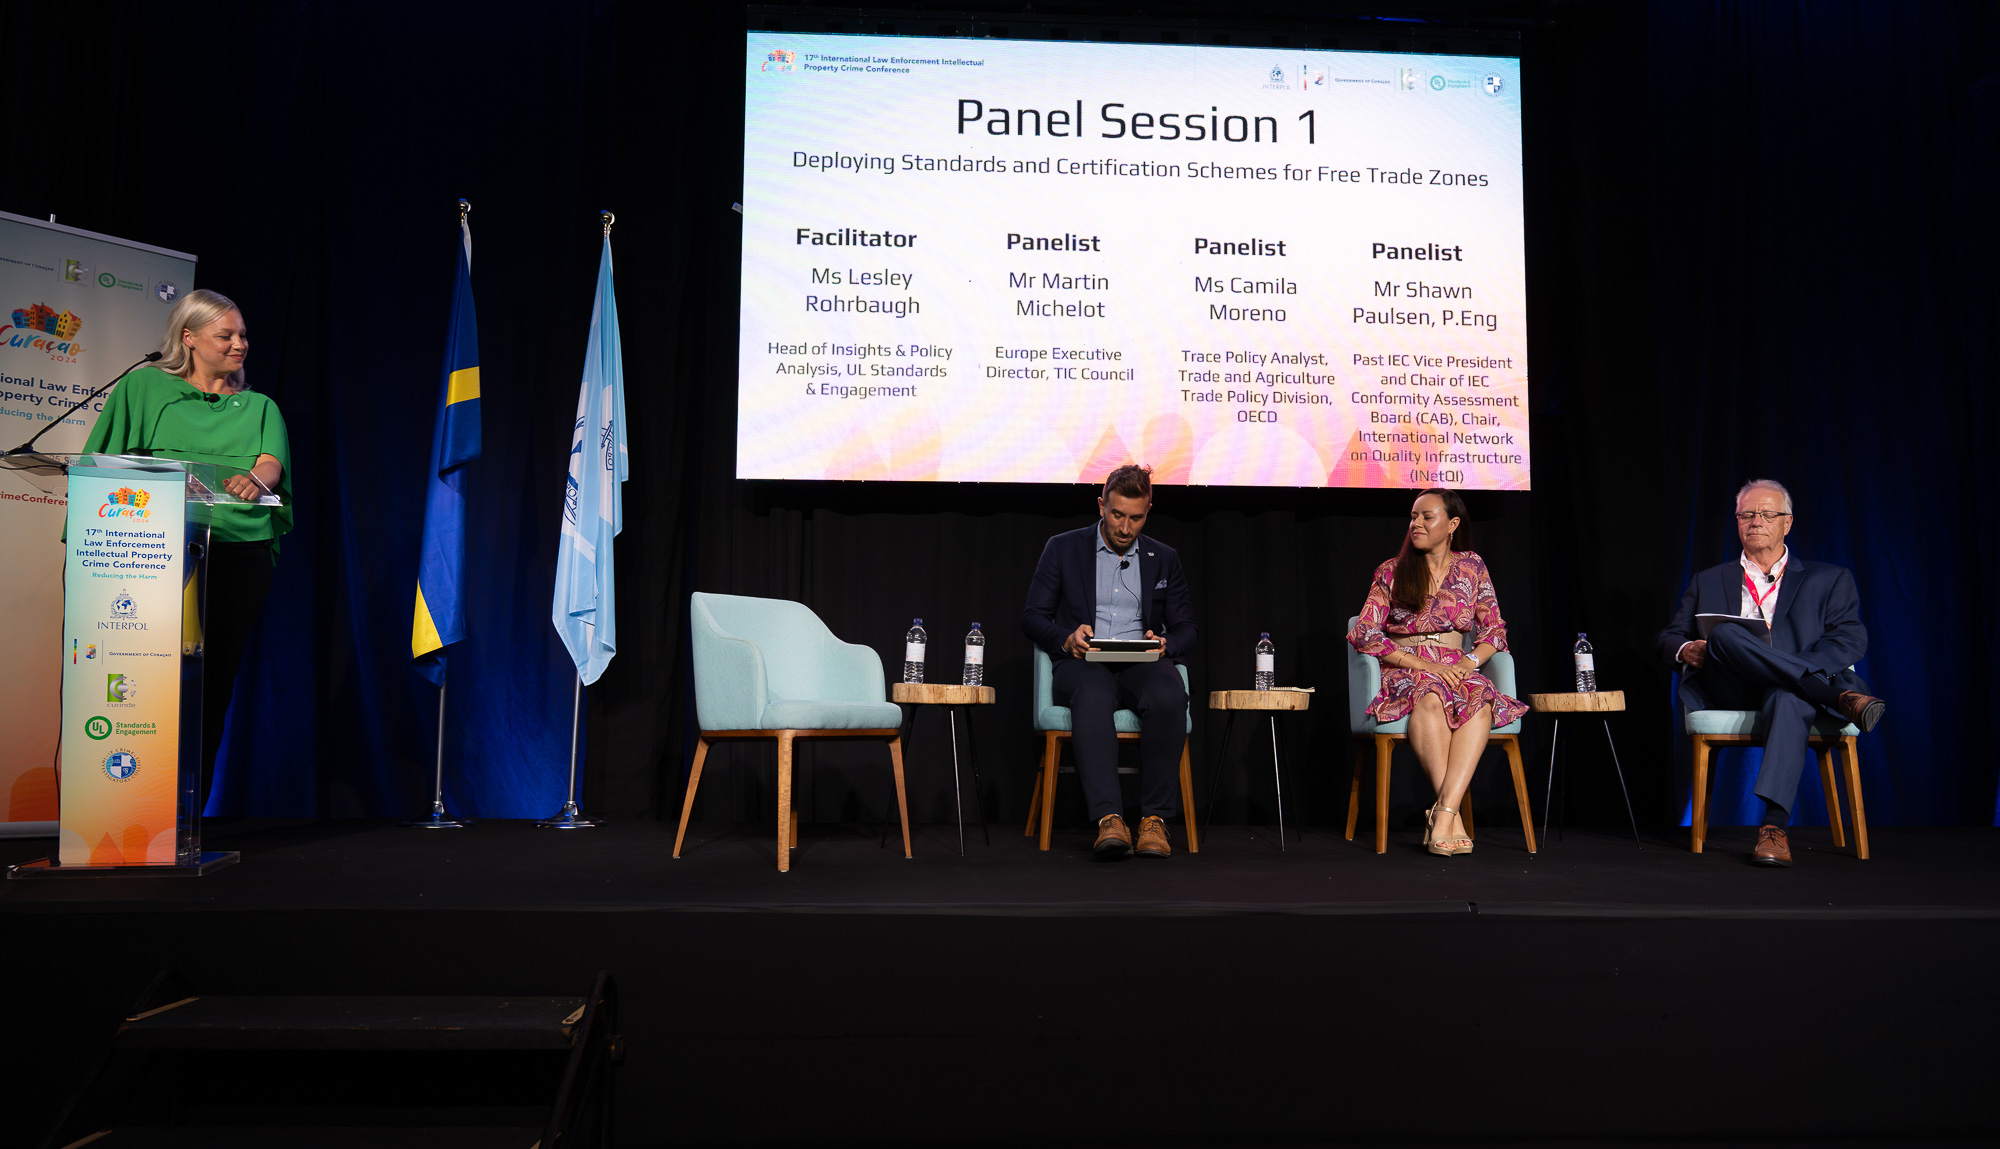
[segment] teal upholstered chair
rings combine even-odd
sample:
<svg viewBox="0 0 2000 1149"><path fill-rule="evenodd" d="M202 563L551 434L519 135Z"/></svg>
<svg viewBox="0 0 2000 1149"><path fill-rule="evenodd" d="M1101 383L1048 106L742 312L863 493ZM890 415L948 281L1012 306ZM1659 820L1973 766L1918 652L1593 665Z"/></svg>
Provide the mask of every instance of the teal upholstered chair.
<svg viewBox="0 0 2000 1149"><path fill-rule="evenodd" d="M1758 711L1696 710L1684 713L1684 729L1693 747L1693 797L1690 820L1692 852L1703 853L1712 796L1710 782L1711 753L1718 746L1762 745L1765 732L1758 728ZM1857 859L1867 860L1869 852L1857 755L1858 728L1822 714L1810 729L1809 744L1817 749L1831 834L1837 848L1846 845L1832 756L1836 747L1843 748Z"/></svg>
<svg viewBox="0 0 2000 1149"><path fill-rule="evenodd" d="M1034 725L1044 738L1039 777L1032 796L1024 836L1035 836L1039 821L1039 850L1050 849L1053 817L1052 810L1058 772L1074 772L1061 767L1061 743L1071 738L1072 717L1070 707L1055 705L1053 698L1051 657L1038 647L1033 652L1034 702ZM1180 763L1181 802L1189 853L1200 852L1195 822L1188 744L1184 739ZM1114 725L1119 741L1139 741L1142 728L1140 717L1131 710L1121 709L1114 712ZM1178 667L1185 690L1188 680L1185 666ZM1138 773L1135 768L1120 767L1120 774ZM1186 731L1191 734L1191 703Z"/></svg>
<svg viewBox="0 0 2000 1149"><path fill-rule="evenodd" d="M1386 853L1390 769L1395 741L1407 739L1408 718L1382 724L1367 714L1365 709L1381 689L1381 667L1378 658L1363 654L1347 644L1348 696L1351 734L1358 740L1346 820L1346 839L1353 840L1357 824L1361 783L1371 742L1375 760L1375 852ZM1505 749L1513 781L1528 852L1537 851L1519 741L1523 720L1493 729L1490 740ZM1508 651L1496 652L1481 671L1502 693L1517 698L1513 656ZM1468 834L1474 833L1469 794L1460 814ZM1348 633L1358 621L1358 616L1348 621Z"/></svg>
<svg viewBox="0 0 2000 1149"><path fill-rule="evenodd" d="M879 739L888 741L906 857L912 855L900 741L901 709L887 701L882 663L873 648L840 641L808 607L791 601L695 592L691 597L692 648L699 736L674 847L678 858L709 745L722 740L774 739L777 744L777 867L789 870L789 851L798 843L798 817L792 779L793 743L800 739Z"/></svg>

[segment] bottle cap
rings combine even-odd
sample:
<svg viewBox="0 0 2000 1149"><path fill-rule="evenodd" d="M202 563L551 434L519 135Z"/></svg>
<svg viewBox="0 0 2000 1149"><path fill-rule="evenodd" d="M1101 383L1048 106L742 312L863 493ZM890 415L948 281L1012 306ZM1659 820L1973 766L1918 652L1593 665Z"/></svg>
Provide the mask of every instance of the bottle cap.
<svg viewBox="0 0 2000 1149"><path fill-rule="evenodd" d="M922 626L922 618L913 618L913 626Z"/></svg>
<svg viewBox="0 0 2000 1149"><path fill-rule="evenodd" d="M980 623L976 621L971 623L972 629L976 630L980 629Z"/></svg>
<svg viewBox="0 0 2000 1149"><path fill-rule="evenodd" d="M1270 637L1269 632L1260 632L1260 638L1267 639Z"/></svg>

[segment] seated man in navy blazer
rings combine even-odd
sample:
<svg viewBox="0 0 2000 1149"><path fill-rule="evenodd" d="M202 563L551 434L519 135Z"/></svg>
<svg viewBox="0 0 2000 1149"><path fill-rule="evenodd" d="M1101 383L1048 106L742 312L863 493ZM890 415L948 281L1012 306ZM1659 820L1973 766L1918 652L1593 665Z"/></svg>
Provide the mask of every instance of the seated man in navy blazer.
<svg viewBox="0 0 2000 1149"><path fill-rule="evenodd" d="M1133 836L1123 820L1113 713L1120 708L1134 710L1142 719L1141 823L1135 852L1163 859L1171 854L1165 820L1177 811L1179 762L1186 734L1189 699L1175 663L1196 642L1188 585L1176 551L1140 533L1153 504L1149 469L1127 464L1110 473L1098 502L1100 520L1091 526L1052 537L1046 545L1035 570L1022 617L1022 631L1053 660L1053 699L1072 710L1072 739L1079 780L1098 834L1093 850L1099 860L1119 860L1135 851ZM1164 647L1164 657L1152 662L1088 662L1083 657L1091 639L1156 640Z"/></svg>
<svg viewBox="0 0 2000 1149"><path fill-rule="evenodd" d="M1779 482L1757 478L1738 491L1735 517L1743 549L1739 560L1699 572L1684 595L1675 618L1656 640L1660 656L1682 672L1680 696L1686 709L1758 710L1765 733L1764 758L1755 788L1766 807L1752 855L1754 864L1789 867L1791 855L1785 829L1807 758L1809 727L1823 710L1868 730L1876 726L1887 707L1849 667L1864 655L1867 644L1854 577L1846 568L1792 557L1784 541L1793 523L1791 496ZM1704 613L1756 617L1770 626L1768 643L1750 628L1727 623L1715 627L1707 641L1701 640L1695 615Z"/></svg>

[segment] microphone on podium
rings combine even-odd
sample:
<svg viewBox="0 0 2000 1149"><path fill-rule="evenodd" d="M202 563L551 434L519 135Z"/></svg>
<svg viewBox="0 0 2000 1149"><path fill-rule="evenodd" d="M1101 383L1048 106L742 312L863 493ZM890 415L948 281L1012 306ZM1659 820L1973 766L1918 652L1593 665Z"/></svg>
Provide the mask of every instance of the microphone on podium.
<svg viewBox="0 0 2000 1149"><path fill-rule="evenodd" d="M67 416L98 397L140 365L157 361L164 357L161 351L152 351L133 363L112 379L63 411L21 446L5 451L4 456L29 453L36 442L51 429L61 423Z"/></svg>

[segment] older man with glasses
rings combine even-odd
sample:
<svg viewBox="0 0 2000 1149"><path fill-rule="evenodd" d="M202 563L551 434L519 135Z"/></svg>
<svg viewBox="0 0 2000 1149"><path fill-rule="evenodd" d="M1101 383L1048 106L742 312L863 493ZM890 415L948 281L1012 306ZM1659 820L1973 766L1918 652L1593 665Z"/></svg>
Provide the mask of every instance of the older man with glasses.
<svg viewBox="0 0 2000 1149"><path fill-rule="evenodd" d="M1677 615L1656 640L1660 656L1681 672L1680 698L1688 709L1758 710L1765 733L1764 755L1754 792L1766 803L1751 861L1763 866L1789 866L1792 860L1785 828L1809 754L1808 735L1818 712L1828 711L1868 732L1880 721L1886 706L1849 667L1865 654L1867 643L1854 576L1847 568L1792 557L1784 541L1794 522L1791 496L1779 482L1756 478L1737 492L1735 517L1742 550L1739 560L1700 571L1684 594ZM1736 616L1757 620L1761 626L1718 625L1702 640L1699 614Z"/></svg>

